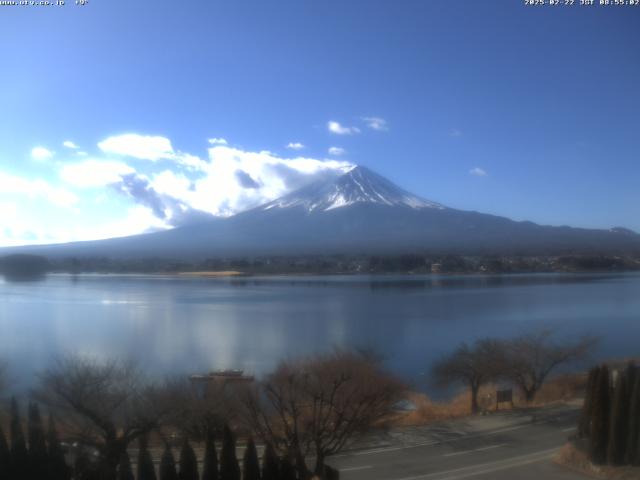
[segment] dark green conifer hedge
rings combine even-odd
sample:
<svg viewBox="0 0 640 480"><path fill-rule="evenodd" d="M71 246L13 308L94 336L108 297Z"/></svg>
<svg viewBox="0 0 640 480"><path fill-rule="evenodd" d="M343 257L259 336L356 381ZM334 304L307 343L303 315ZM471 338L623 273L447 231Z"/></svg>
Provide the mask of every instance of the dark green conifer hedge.
<svg viewBox="0 0 640 480"><path fill-rule="evenodd" d="M235 439L228 425L225 425L223 433L223 441L220 465L220 480L240 480L241 474L239 465L236 454L236 446Z"/></svg>

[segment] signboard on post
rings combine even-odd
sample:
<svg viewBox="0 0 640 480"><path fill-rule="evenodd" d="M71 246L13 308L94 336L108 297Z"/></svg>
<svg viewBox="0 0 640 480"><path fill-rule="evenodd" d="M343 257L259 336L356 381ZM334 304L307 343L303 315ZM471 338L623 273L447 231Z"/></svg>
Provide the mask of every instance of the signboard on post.
<svg viewBox="0 0 640 480"><path fill-rule="evenodd" d="M498 410L499 406L500 403L509 402L513 408L513 393L512 389L508 389L506 390L497 390L496 393L496 410Z"/></svg>

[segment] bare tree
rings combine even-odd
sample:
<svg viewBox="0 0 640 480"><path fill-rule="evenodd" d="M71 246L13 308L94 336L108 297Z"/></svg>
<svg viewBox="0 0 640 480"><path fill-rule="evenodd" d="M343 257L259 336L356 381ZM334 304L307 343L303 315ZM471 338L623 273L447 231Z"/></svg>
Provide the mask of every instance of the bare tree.
<svg viewBox="0 0 640 480"><path fill-rule="evenodd" d="M502 369L505 377L509 379L523 391L527 402L533 401L536 395L551 372L559 366L586 358L597 343L598 339L592 336L584 336L574 341L557 341L552 331L546 330L538 332L521 335L505 343L505 358Z"/></svg>
<svg viewBox="0 0 640 480"><path fill-rule="evenodd" d="M245 397L246 417L253 431L267 443L275 446L284 455L293 459L300 478L308 478L311 473L306 464L306 455L312 455L315 459L314 473L322 478L325 474L325 461L328 456L338 453L362 434L384 421L392 411L395 404L403 398L405 387L398 379L383 370L378 359L366 354L348 351L337 351L332 353L283 363L256 388L248 391Z"/></svg>
<svg viewBox="0 0 640 480"><path fill-rule="evenodd" d="M478 400L478 393L481 386L497 377L503 362L504 345L501 341L494 339L483 339L475 341L471 346L463 342L453 353L436 362L432 368L432 373L437 383L442 386L446 386L458 381L469 387L471 395L471 411L474 415L479 411Z"/></svg>
<svg viewBox="0 0 640 480"><path fill-rule="evenodd" d="M99 362L78 356L68 356L57 361L55 365L41 375L40 382L36 395L42 402L59 411L66 422L65 429L71 437L85 445L94 447L100 454L100 465L102 478L106 480L115 480L118 464L129 443L157 427L164 413L159 407L156 387L143 383L135 368L129 364L117 361Z"/></svg>
<svg viewBox="0 0 640 480"><path fill-rule="evenodd" d="M205 441L213 436L218 436L222 433L224 425L237 414L237 404L232 394L232 390L227 388L224 383L213 381L199 384L195 384L188 379L183 377L170 378L165 382L162 402L166 405L166 409L169 413L166 419L166 424L177 429L184 435L196 441Z"/></svg>

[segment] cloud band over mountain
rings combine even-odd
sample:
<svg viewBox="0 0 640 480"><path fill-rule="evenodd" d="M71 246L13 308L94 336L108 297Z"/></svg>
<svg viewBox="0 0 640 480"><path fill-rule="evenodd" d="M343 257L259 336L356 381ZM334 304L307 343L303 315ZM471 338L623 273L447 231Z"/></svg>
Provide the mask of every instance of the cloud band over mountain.
<svg viewBox="0 0 640 480"><path fill-rule="evenodd" d="M110 204L113 221L104 220L104 228L77 230L60 228L58 232L27 228L26 224L19 228L19 205L3 203L2 212L11 228L0 232L0 245L96 239L125 234L129 235L197 223L218 216L226 217L270 201L318 179L338 174L351 166L349 162L293 155L287 158L268 151L253 151L233 146L221 138L210 139L205 158L177 150L167 137L128 134L107 137L98 143L97 153L88 157L79 156L76 149L69 148L54 157L52 153L42 167L50 170L47 180L4 175L0 180L6 180L7 188L34 201L40 199L48 201L46 208L71 209L76 216L89 215L103 204Z"/></svg>

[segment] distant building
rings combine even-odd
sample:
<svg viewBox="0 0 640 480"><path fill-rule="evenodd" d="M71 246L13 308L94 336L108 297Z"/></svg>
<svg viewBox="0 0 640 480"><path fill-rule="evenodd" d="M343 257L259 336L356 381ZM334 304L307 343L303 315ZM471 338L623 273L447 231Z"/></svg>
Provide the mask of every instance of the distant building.
<svg viewBox="0 0 640 480"><path fill-rule="evenodd" d="M436 273L441 273L442 265L439 263L432 263L431 266L431 273L438 274Z"/></svg>
<svg viewBox="0 0 640 480"><path fill-rule="evenodd" d="M244 375L244 370L238 370L229 369L225 370L215 370L207 374L201 375L196 374L189 377L192 382L221 382L225 383L234 382L254 382L254 376L250 375Z"/></svg>
<svg viewBox="0 0 640 480"><path fill-rule="evenodd" d="M194 387L203 394L209 391L214 391L231 386L231 387L253 383L255 379L253 375L245 375L243 370L216 370L205 374L195 374L190 376L189 379Z"/></svg>

